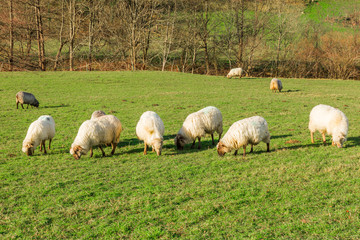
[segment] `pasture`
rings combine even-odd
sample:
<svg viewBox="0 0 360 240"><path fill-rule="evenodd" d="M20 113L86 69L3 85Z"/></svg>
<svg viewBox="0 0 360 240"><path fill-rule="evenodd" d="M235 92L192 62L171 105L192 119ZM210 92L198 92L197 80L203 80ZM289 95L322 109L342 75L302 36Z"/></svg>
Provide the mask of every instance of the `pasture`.
<svg viewBox="0 0 360 240"><path fill-rule="evenodd" d="M44 238L48 239L77 238L192 239L225 238L242 239L281 238L285 239L324 238L354 239L360 237L360 126L360 81L281 79L284 87L283 93L272 93L269 88L270 79L241 78L228 79L221 77L165 72L145 72L54 72L0 73L0 80L0 188L0 237L5 238ZM245 158L228 154L221 158L211 144L211 137L202 138L202 149L191 149L188 144L183 151L176 151L173 140L187 115L211 104L222 110L224 134L234 121L259 114L267 120L271 136L270 153L266 153L266 143L261 143L254 147L254 153L248 153ZM100 150L95 148L93 157L85 156L76 161L68 152L82 122L89 119L93 110L102 110L119 118L124 128L115 155L110 156L111 147L103 148L108 156L102 157ZM342 150L332 146L328 135L327 144L323 146L320 133L315 133L315 143L311 145L310 134L307 128L309 115L312 108L320 103L330 105L343 111L349 119L349 129L348 140ZM37 147L34 156L28 157L20 149L30 123L45 113L51 115L56 122L56 134L48 154L44 156ZM138 141L135 134L135 127L142 113L148 110L157 112L165 124L164 146L161 157L150 151L143 156L143 143ZM40 102L40 108L16 109L15 94L20 90L33 93ZM216 143L219 137L215 134Z"/></svg>

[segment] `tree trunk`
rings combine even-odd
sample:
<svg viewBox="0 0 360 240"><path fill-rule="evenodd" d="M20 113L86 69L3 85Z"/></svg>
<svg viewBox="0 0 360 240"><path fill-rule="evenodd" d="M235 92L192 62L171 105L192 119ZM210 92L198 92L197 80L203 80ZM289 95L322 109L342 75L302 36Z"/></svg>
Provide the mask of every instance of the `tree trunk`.
<svg viewBox="0 0 360 240"><path fill-rule="evenodd" d="M243 67L243 62L244 42L244 21L245 5L244 0L239 0L239 5L235 5L235 22L237 31L238 43L238 52L237 57L238 63L238 67ZM236 6L239 6L240 10L240 17L239 14L238 7Z"/></svg>
<svg viewBox="0 0 360 240"><path fill-rule="evenodd" d="M209 16L208 15L209 10L208 1L206 1L205 4L205 15L204 30L203 28L204 34L203 40L204 46L205 61L206 69L206 74L208 75L210 72L209 56L208 49L208 42L207 44L209 32L208 31Z"/></svg>
<svg viewBox="0 0 360 240"><path fill-rule="evenodd" d="M41 4L40 0L37 0L35 7L35 12L36 22L37 32L38 50L39 66L42 71L45 71L46 69L45 56L44 37L43 30L43 26L41 12Z"/></svg>
<svg viewBox="0 0 360 240"><path fill-rule="evenodd" d="M89 5L90 16L88 30L88 66L87 70L92 71L92 57L93 39L93 35L95 16L95 10L93 4L93 0L89 0Z"/></svg>
<svg viewBox="0 0 360 240"><path fill-rule="evenodd" d="M9 63L9 71L13 71L13 51L14 47L13 26L13 0L9 0L9 8L10 22L10 26L9 43L10 50Z"/></svg>
<svg viewBox="0 0 360 240"><path fill-rule="evenodd" d="M70 71L74 71L74 61L73 63L74 57L74 48L75 30L75 7L75 0L70 0L69 3L69 65Z"/></svg>
<svg viewBox="0 0 360 240"><path fill-rule="evenodd" d="M61 53L62 49L65 44L62 37L64 25L64 20L65 16L64 9L64 0L62 0L62 3L61 8L62 6L61 13L61 23L59 33L59 39L60 45L55 59L54 66L53 70L55 71L57 70L57 66Z"/></svg>

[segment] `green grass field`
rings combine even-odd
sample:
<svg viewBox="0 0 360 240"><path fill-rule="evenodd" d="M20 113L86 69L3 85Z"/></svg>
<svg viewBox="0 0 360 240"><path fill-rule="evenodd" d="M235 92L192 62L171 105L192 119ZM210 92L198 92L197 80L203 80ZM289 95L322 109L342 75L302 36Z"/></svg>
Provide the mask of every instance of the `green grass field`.
<svg viewBox="0 0 360 240"><path fill-rule="evenodd" d="M164 72L29 72L25 73L0 73L0 92L0 141L0 238L34 238L57 239L70 238L197 239L220 238L331 239L356 239L360 237L360 171L359 167L360 151L360 107L359 103L360 81L283 79L284 92L274 94L269 89L270 79L244 78L240 79ZM240 155L227 154L222 158L217 155L216 148L211 145L211 137L202 138L202 150L190 149L190 144L181 152L175 149L173 139L187 115L209 105L217 106L223 113L224 134L233 122L255 115L263 116L268 121L271 137L271 152L267 154L265 142L254 147L254 153L248 154L245 159ZM94 157L85 156L76 161L68 152L82 122L90 118L92 112L99 109L117 116L123 124L124 130L114 156L109 156L112 147L104 148L107 156L103 157L98 149L94 149ZM316 143L312 145L307 127L309 113L314 106L321 103L337 107L347 115L350 124L348 140L342 149L331 146L330 136L326 146L322 145L320 133L315 134ZM165 123L164 149L160 158L150 151L147 156L143 155L143 144L136 139L135 129L137 122L143 112L149 110L157 112ZM22 141L31 122L45 114L52 115L56 123L56 134L50 151L45 156L37 148L34 156L28 157L21 151ZM16 109L15 94L21 90L33 93L40 102L40 108Z"/></svg>

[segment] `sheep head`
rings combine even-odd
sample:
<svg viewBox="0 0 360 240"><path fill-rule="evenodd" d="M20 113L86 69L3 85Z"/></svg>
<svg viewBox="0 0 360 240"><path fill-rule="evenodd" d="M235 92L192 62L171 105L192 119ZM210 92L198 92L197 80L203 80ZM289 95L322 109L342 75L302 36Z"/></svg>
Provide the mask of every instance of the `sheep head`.
<svg viewBox="0 0 360 240"><path fill-rule="evenodd" d="M174 142L178 150L183 150L184 148L185 143L186 145L186 141L184 137L185 136L183 136L179 134L177 134L174 140Z"/></svg>
<svg viewBox="0 0 360 240"><path fill-rule="evenodd" d="M160 157L162 150L163 140L161 139L155 139L154 143L152 147L155 151L158 157L159 155Z"/></svg>
<svg viewBox="0 0 360 240"><path fill-rule="evenodd" d="M33 144L25 144L27 145L23 146L22 151L26 153L28 157L29 156L32 156L34 153L34 148Z"/></svg>
<svg viewBox="0 0 360 240"><path fill-rule="evenodd" d="M217 149L218 155L222 157L222 156L226 155L224 154L231 151L231 149L227 147L221 142L220 141L217 145Z"/></svg>
<svg viewBox="0 0 360 240"><path fill-rule="evenodd" d="M76 160L79 160L82 154L82 152L83 148L80 146L73 146L75 147L71 147L70 152Z"/></svg>
<svg viewBox="0 0 360 240"><path fill-rule="evenodd" d="M39 103L36 99L35 101L36 102L32 105L38 108L39 107Z"/></svg>
<svg viewBox="0 0 360 240"><path fill-rule="evenodd" d="M342 136L333 137L333 142L338 148L342 148L344 143L347 139L343 136L341 135Z"/></svg>

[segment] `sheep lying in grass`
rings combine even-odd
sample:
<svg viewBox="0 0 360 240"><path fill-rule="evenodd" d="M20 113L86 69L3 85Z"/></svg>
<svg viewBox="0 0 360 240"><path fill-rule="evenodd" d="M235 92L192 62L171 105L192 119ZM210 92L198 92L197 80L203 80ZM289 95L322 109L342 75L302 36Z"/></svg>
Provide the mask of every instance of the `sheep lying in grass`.
<svg viewBox="0 0 360 240"><path fill-rule="evenodd" d="M341 148L346 140L347 135L348 131L348 120L344 113L338 109L332 107L327 105L320 104L314 107L311 111L309 117L309 128L311 135L311 142L314 143L314 138L313 136L315 131L319 131L322 135L324 145L326 142L325 133L332 136L332 146L336 145L337 147Z"/></svg>
<svg viewBox="0 0 360 240"><path fill-rule="evenodd" d="M203 137L207 134L211 134L212 140L212 144L215 145L213 134L216 131L219 135L219 141L223 132L222 123L222 115L219 109L215 107L210 106L188 115L184 122L182 127L179 131L174 140L178 150L182 150L185 144L193 142L191 148L195 147L195 143L196 137L198 140L198 149L202 148L201 147L201 137Z"/></svg>
<svg viewBox="0 0 360 240"><path fill-rule="evenodd" d="M98 118L102 116L106 115L105 112L104 112L100 110L96 110L98 111L94 111L91 116L91 120Z"/></svg>
<svg viewBox="0 0 360 240"><path fill-rule="evenodd" d="M227 78L231 78L236 76L240 76L238 77L241 78L243 71L243 69L241 68L233 68L233 70L232 68L228 74L227 73Z"/></svg>
<svg viewBox="0 0 360 240"><path fill-rule="evenodd" d="M35 121L30 125L25 138L23 142L22 149L22 151L26 153L29 157L30 156L34 154L34 150L36 149L39 144L40 146L40 151L42 151L42 147L44 149L44 153L46 154L45 141L49 139L49 144L48 148L50 151L51 143L51 142L55 135L55 124L54 120L51 116L47 115L42 115L44 116L41 116Z"/></svg>
<svg viewBox="0 0 360 240"><path fill-rule="evenodd" d="M112 115L106 115L99 118L94 119L85 121L80 127L77 135L74 141L71 146L70 152L74 157L76 159L80 159L81 155L86 155L90 149L90 157L94 156L93 155L93 146L98 146L102 152L102 155L105 156L105 153L100 145L105 144L112 144L112 150L111 155L113 155L115 151L117 144L120 139L120 134L122 130L122 125L118 118Z"/></svg>
<svg viewBox="0 0 360 240"><path fill-rule="evenodd" d="M267 144L267 152L269 152L270 146L270 135L268 129L268 125L266 121L263 117L257 116L246 118L247 119L240 120L232 124L232 125L224 136L217 145L217 150L219 155L222 156L226 153L231 151L231 150L235 149L235 156L239 148L243 147L243 155L245 158L246 152L246 145L251 144L251 152L253 152L253 145L256 145L262 141Z"/></svg>
<svg viewBox="0 0 360 240"><path fill-rule="evenodd" d="M136 134L139 139L144 141L145 146L144 149L144 155L148 154L147 153L147 145L151 146L153 151L156 151L157 155L161 155L163 140L164 129L165 129L163 122L159 116L159 115L152 111L147 111L141 115L140 119L137 124L136 129Z"/></svg>
<svg viewBox="0 0 360 240"><path fill-rule="evenodd" d="M24 110L23 104L28 104L27 109L29 106L29 105L37 107L39 107L39 103L38 101L33 94L21 91L16 94L16 100L17 110L19 102Z"/></svg>
<svg viewBox="0 0 360 240"><path fill-rule="evenodd" d="M278 90L280 93L282 89L283 88L282 83L279 79L275 78L273 78L270 83L270 90L273 90L271 91L276 92Z"/></svg>

